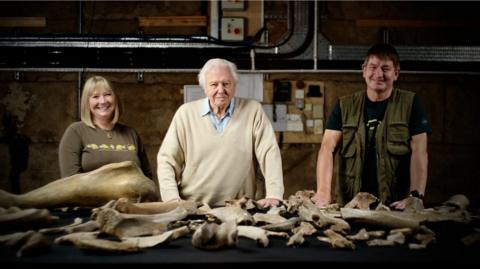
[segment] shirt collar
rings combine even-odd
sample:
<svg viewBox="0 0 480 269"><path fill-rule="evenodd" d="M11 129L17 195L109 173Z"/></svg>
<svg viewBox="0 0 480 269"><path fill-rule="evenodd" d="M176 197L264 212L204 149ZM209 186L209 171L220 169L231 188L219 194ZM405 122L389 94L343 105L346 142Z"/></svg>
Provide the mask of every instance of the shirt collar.
<svg viewBox="0 0 480 269"><path fill-rule="evenodd" d="M213 112L210 107L208 99L208 97L206 97L202 103L202 107L201 114L202 117L210 113L214 113ZM235 105L235 97L233 97L227 109L227 111L226 115L228 115L232 116L233 114L234 109Z"/></svg>

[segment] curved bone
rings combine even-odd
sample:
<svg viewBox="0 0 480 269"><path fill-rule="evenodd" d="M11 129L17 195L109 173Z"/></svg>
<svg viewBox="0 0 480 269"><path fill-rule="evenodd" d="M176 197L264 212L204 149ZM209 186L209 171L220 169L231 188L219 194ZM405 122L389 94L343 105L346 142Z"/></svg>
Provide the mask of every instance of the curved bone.
<svg viewBox="0 0 480 269"><path fill-rule="evenodd" d="M242 209L242 208L234 206L230 206L226 207L221 207L210 210L205 214L208 216L212 216L218 219L222 222L226 222L233 221L237 224L243 223L244 224L255 224L255 222L253 218L248 211Z"/></svg>
<svg viewBox="0 0 480 269"><path fill-rule="evenodd" d="M132 214L156 214L163 213L171 211L180 206L187 210L189 215L196 213L197 209L197 204L193 201L184 201L186 200L179 201L157 202L133 203L129 200L125 198L121 198L114 202L111 208L116 209L118 212Z"/></svg>
<svg viewBox="0 0 480 269"><path fill-rule="evenodd" d="M122 242L128 243L136 246L140 248L144 248L153 247L162 244L166 242L172 241L180 237L188 235L191 232L187 226L183 226L163 233L159 235L152 236L138 237L130 237L122 238Z"/></svg>
<svg viewBox="0 0 480 269"><path fill-rule="evenodd" d="M137 246L131 243L122 242L100 239L96 238L99 232L81 232L79 233L74 233L63 236L56 239L55 243L59 244L68 243L72 243L77 247L81 249L95 250L99 251L120 253L137 252L140 250Z"/></svg>
<svg viewBox="0 0 480 269"><path fill-rule="evenodd" d="M297 217L293 217L289 219L288 219L285 221L280 223L272 224L261 226L261 228L266 230L280 232L287 232L291 231L300 220L301 219Z"/></svg>
<svg viewBox="0 0 480 269"><path fill-rule="evenodd" d="M187 214L185 208L178 207L176 209L166 213L150 215L126 214L120 213L113 209L107 208L100 208L94 217L98 223L102 231L108 234L114 235L120 238L125 237L131 237L145 235L160 234L166 231L168 223L186 218Z"/></svg>
<svg viewBox="0 0 480 269"><path fill-rule="evenodd" d="M90 172L78 174L56 180L48 184L24 194L18 195L13 194L0 190L0 206L6 207L15 206L26 208L32 207L37 208L49 208L69 206L100 206L111 200L115 200L120 198L125 197L133 201L154 201L158 200L155 184L153 181L146 177L134 162L128 161L124 162L108 164Z"/></svg>
<svg viewBox="0 0 480 269"><path fill-rule="evenodd" d="M312 235L317 232L317 230L313 225L308 222L302 221L299 226L293 229L292 230L293 233L296 233L301 232L305 235Z"/></svg>

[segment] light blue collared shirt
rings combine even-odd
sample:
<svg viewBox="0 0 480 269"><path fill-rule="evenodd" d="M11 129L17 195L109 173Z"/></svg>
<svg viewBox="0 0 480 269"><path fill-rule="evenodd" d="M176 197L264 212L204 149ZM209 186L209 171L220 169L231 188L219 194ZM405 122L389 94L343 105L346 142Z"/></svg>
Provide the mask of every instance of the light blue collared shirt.
<svg viewBox="0 0 480 269"><path fill-rule="evenodd" d="M224 116L220 119L216 117L209 104L208 98L205 98L203 104L201 117L202 116L208 115L209 119L213 126L217 131L219 133L223 133L223 132L231 118L233 114L235 103L235 96L230 102L230 103Z"/></svg>

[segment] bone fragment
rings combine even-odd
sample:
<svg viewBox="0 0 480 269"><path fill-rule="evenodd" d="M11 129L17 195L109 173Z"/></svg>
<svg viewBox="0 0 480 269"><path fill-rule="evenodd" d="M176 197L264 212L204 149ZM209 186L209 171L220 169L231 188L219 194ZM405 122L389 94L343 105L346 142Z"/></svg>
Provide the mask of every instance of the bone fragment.
<svg viewBox="0 0 480 269"><path fill-rule="evenodd" d="M253 215L254 223L264 223L273 224L285 222L287 219L277 214L271 214L257 213Z"/></svg>
<svg viewBox="0 0 480 269"><path fill-rule="evenodd" d="M261 228L253 226L238 226L237 228L239 237L245 237L256 241L258 245L263 247L267 247L269 243L269 240L267 236L267 231Z"/></svg>
<svg viewBox="0 0 480 269"><path fill-rule="evenodd" d="M134 203L126 198L120 198L112 204L112 208L117 210L118 212L132 214L154 214L165 213L173 210L178 207L183 207L187 211L189 215L196 213L197 207L196 203L193 201L187 201L183 200L179 201L157 202Z"/></svg>
<svg viewBox="0 0 480 269"><path fill-rule="evenodd" d="M296 217L292 217L281 223L272 224L261 226L261 228L267 230L272 231L283 232L287 232L292 230L300 220L300 218Z"/></svg>
<svg viewBox="0 0 480 269"><path fill-rule="evenodd" d="M125 237L131 237L145 235L151 235L160 234L166 231L169 222L180 220L187 216L187 212L184 208L179 207L167 213L149 215L127 214L120 213L113 209L107 208L102 208L96 212L95 219L99 225L102 231L108 234L114 235L120 238Z"/></svg>
<svg viewBox="0 0 480 269"><path fill-rule="evenodd" d="M373 203L378 201L378 198L371 194L366 192L359 192L353 199L344 206L344 208L352 208L363 209L365 210L370 209L370 205Z"/></svg>
<svg viewBox="0 0 480 269"><path fill-rule="evenodd" d="M233 221L237 224L255 225L255 222L253 218L248 211L245 210L239 207L233 206L228 206L226 207L221 207L213 209L207 212L207 216L216 218L222 222L228 222Z"/></svg>
<svg viewBox="0 0 480 269"><path fill-rule="evenodd" d="M424 210L423 201L420 199L416 197L408 197L406 203L405 209L402 211L407 212L420 212Z"/></svg>
<svg viewBox="0 0 480 269"><path fill-rule="evenodd" d="M14 207L6 210L0 214L0 230L7 229L22 227L32 227L44 225L58 219L59 218L50 214L49 210L45 209L27 208L29 209L22 209L24 210Z"/></svg>
<svg viewBox="0 0 480 269"><path fill-rule="evenodd" d="M404 234L400 232L395 232L397 233L391 233L387 236L386 240L392 241L396 244L398 244L403 245L405 242L405 236Z"/></svg>
<svg viewBox="0 0 480 269"><path fill-rule="evenodd" d="M72 224L67 225L59 227L55 227L40 229L39 232L45 234L53 233L57 233L64 232L66 228L69 228L77 226L83 222L84 221L80 218L75 218Z"/></svg>
<svg viewBox="0 0 480 269"><path fill-rule="evenodd" d="M346 208L342 208L341 212L343 219L348 220L353 220L364 223L370 224L377 225L390 228L401 228L408 227L414 229L418 229L420 225L419 220L410 218L408 214L403 212L395 212L363 210L359 209Z"/></svg>
<svg viewBox="0 0 480 269"><path fill-rule="evenodd" d="M329 237L331 245L334 248L350 249L355 250L356 248L355 244L338 233L332 230L328 229L324 231L324 234Z"/></svg>
<svg viewBox="0 0 480 269"><path fill-rule="evenodd" d="M111 200L115 200L124 197L133 201L155 201L159 199L156 193L156 187L153 181L145 176L135 163L130 160L125 162L108 164L90 172L78 174L56 180L48 184L24 194L16 195L0 190L0 206L6 207L13 206L18 206L24 208L55 208L67 206L100 206Z"/></svg>
<svg viewBox="0 0 480 269"><path fill-rule="evenodd" d="M367 245L370 246L394 246L395 244L395 242L391 240L381 239L374 239L366 242Z"/></svg>
<svg viewBox="0 0 480 269"><path fill-rule="evenodd" d="M370 235L369 234L366 230L367 229L362 228L361 230L354 235L346 235L347 239L355 241L365 241L370 239Z"/></svg>
<svg viewBox="0 0 480 269"><path fill-rule="evenodd" d="M122 242L134 245L140 248L147 248L156 246L176 239L188 235L190 231L187 226L183 226L163 233L159 235L152 236L136 237L128 237L122 238Z"/></svg>
<svg viewBox="0 0 480 269"><path fill-rule="evenodd" d="M230 222L225 222L219 225L215 223L205 223L199 227L194 233L192 237L192 245L197 248L204 249L213 250L233 247L237 245L238 237L237 226L235 221L228 221Z"/></svg>
<svg viewBox="0 0 480 269"><path fill-rule="evenodd" d="M51 245L49 241L43 234L30 230L26 232L19 232L0 236L0 245L18 249L16 253L16 257L30 256L38 254L42 254L50 249Z"/></svg>
<svg viewBox="0 0 480 269"><path fill-rule="evenodd" d="M466 210L470 203L468 198L465 195L461 194L456 194L458 195L454 195L444 202L443 205L448 206L454 206L460 209L461 210Z"/></svg>
<svg viewBox="0 0 480 269"><path fill-rule="evenodd" d="M81 249L92 250L104 252L120 253L124 253L137 252L140 250L135 244L108 240L96 238L99 232L81 232L79 233L74 233L59 237L55 241L55 243L60 244L70 243Z"/></svg>
<svg viewBox="0 0 480 269"><path fill-rule="evenodd" d="M305 235L312 235L317 232L317 230L313 225L308 222L302 221L299 226L293 229L292 230L292 231L294 234L300 232L301 232Z"/></svg>
<svg viewBox="0 0 480 269"><path fill-rule="evenodd" d="M304 234L300 229L299 231L293 234L289 239L286 245L288 246L297 247L303 244L305 240L304 235Z"/></svg>
<svg viewBox="0 0 480 269"><path fill-rule="evenodd" d="M309 201L305 201L299 208L299 212L298 213L301 220L310 221L312 222L320 228L324 228L331 225L334 230L340 232L345 232L350 230L350 225L346 221L342 219L329 216L326 214L319 208Z"/></svg>

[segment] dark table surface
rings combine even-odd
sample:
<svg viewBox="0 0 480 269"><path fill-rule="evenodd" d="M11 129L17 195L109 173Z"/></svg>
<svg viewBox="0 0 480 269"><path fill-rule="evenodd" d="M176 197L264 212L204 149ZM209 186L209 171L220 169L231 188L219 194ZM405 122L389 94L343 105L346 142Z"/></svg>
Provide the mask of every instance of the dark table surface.
<svg viewBox="0 0 480 269"><path fill-rule="evenodd" d="M329 244L318 241L315 235L306 238L306 242L302 246L295 248L286 246L287 239L271 237L269 246L265 248L257 246L256 242L245 238L240 238L235 248L212 251L202 250L194 248L191 243L191 237L181 238L163 245L144 249L139 253L115 254L82 250L70 245L61 245L53 244L48 252L39 255L16 258L16 250L0 246L0 264L47 264L64 266L69 264L96 265L130 264L157 265L161 264L174 266L184 264L223 265L227 264L238 265L254 263L273 264L296 264L319 263L341 265L348 265L358 263L379 263L440 264L453 264L468 263L480 264L480 244L466 246L460 242L460 238L474 229L471 225L448 223L435 223L432 228L437 234L437 241L422 250L409 250L407 244L390 247L369 247L363 242L356 242L356 250L332 249ZM89 211L66 212L52 211L52 214L59 216L60 220L54 222L51 226L59 226L71 223L75 217L81 217L86 221L89 217ZM48 239L52 241L61 234L48 235Z"/></svg>

